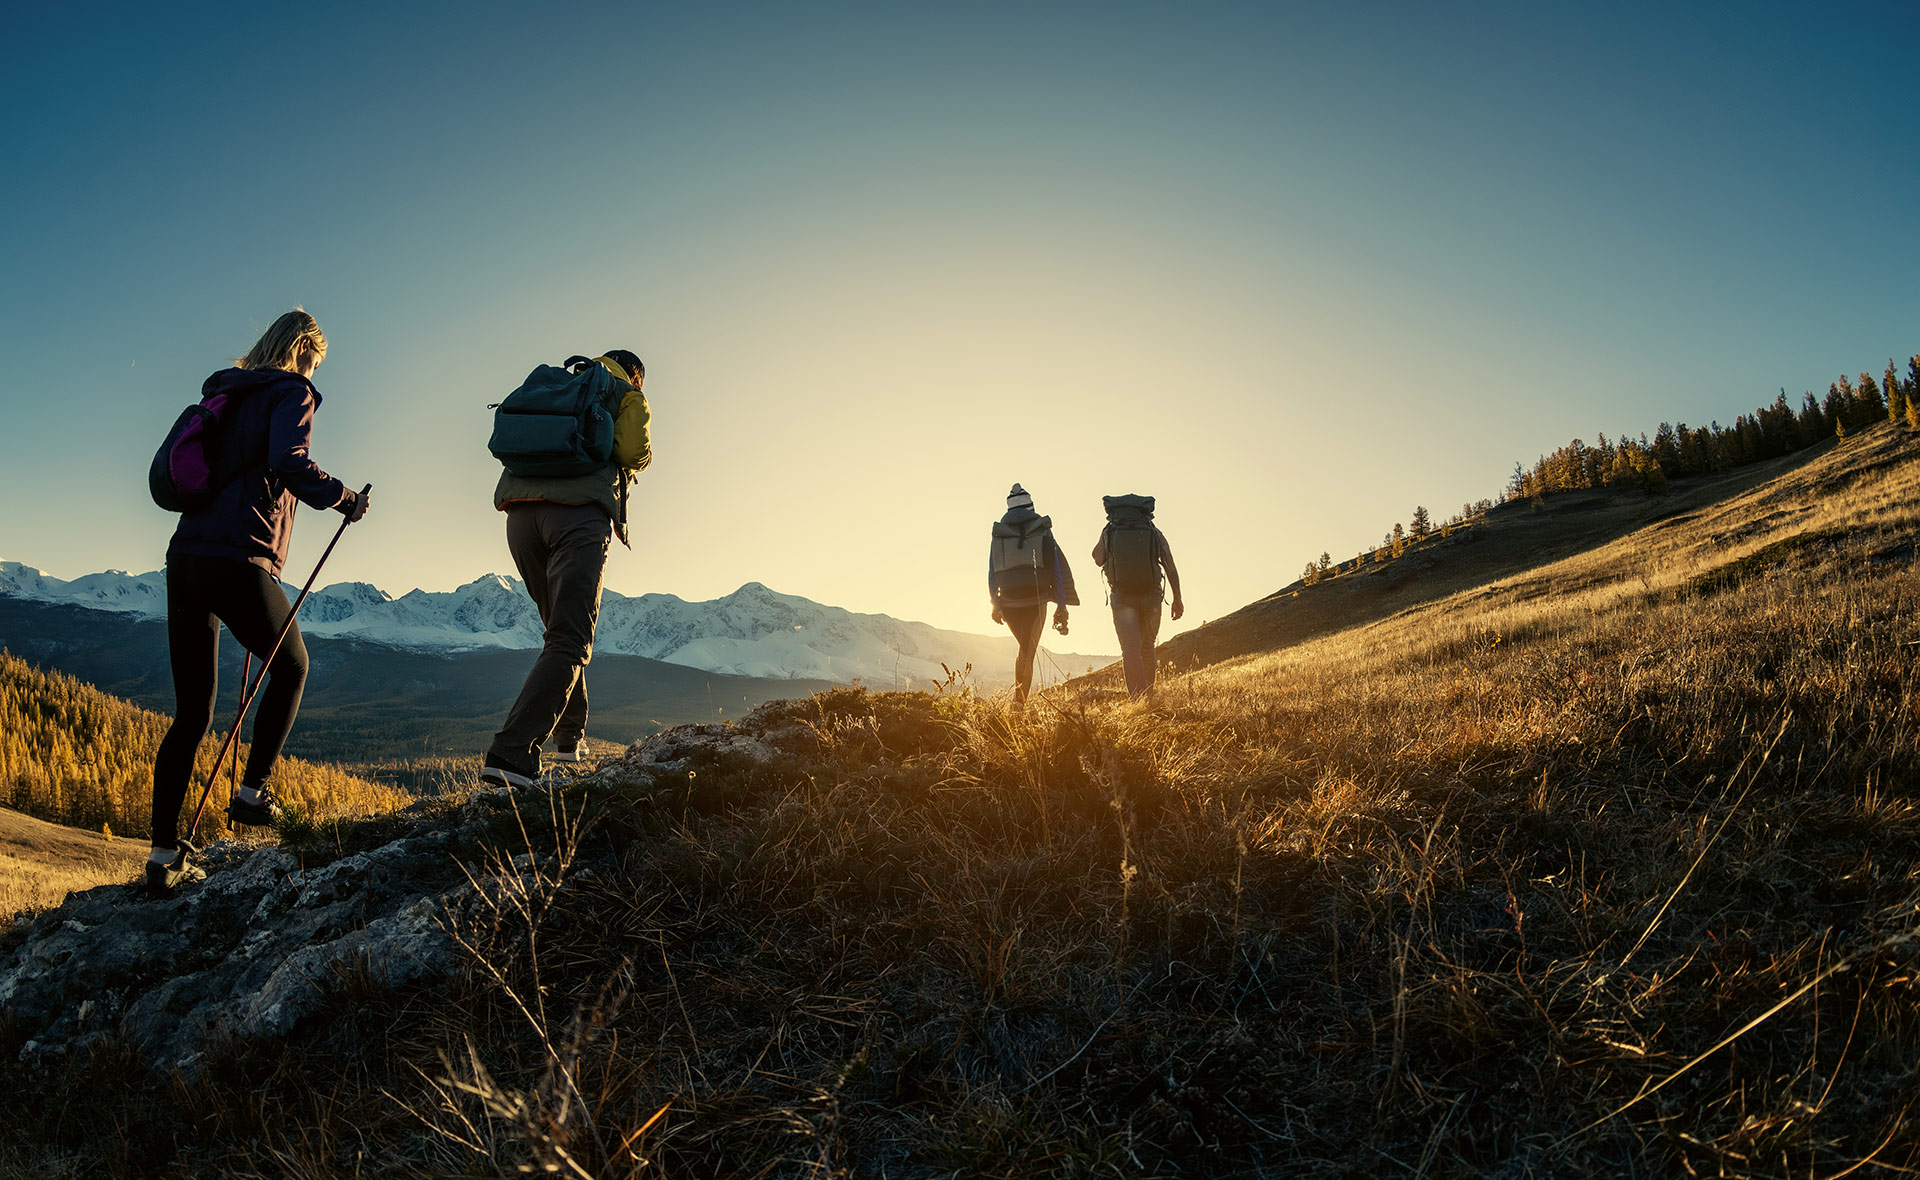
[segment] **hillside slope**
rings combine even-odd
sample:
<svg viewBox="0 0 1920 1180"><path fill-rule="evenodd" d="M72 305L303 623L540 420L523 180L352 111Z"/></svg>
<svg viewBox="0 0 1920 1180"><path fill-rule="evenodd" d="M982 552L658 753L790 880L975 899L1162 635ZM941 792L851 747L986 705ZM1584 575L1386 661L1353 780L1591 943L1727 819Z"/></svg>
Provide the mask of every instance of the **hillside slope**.
<svg viewBox="0 0 1920 1180"><path fill-rule="evenodd" d="M56 823L98 832L104 825L120 836L146 837L151 831L152 760L172 719L122 701L70 676L46 671L0 650L0 805ZM335 767L284 757L275 770L274 784L281 797L313 814L381 812L409 801L405 794L346 773ZM226 833L221 783L199 831L208 838ZM195 761L195 782L209 773L224 731L215 730L202 744ZM198 792L191 792L182 814L198 803ZM248 746L238 742L238 759L244 762Z"/></svg>
<svg viewBox="0 0 1920 1180"><path fill-rule="evenodd" d="M1537 503L1514 499L1476 518L1449 538L1434 536L1411 545L1401 557L1335 576L1310 586L1297 581L1226 616L1174 638L1158 647L1165 669L1186 670L1285 647L1507 579L1628 538L1644 528L1726 504L1805 467L1826 462L1850 444L1835 442L1721 473L1678 481L1656 496L1635 490L1597 490L1550 493ZM1871 437L1886 445L1895 435L1891 427Z"/></svg>
<svg viewBox="0 0 1920 1180"><path fill-rule="evenodd" d="M136 880L148 852L145 841L113 838L98 832L85 832L39 820L9 808L0 807L0 926L17 912L38 910L60 903L68 892Z"/></svg>
<svg viewBox="0 0 1920 1180"><path fill-rule="evenodd" d="M1802 468L1552 565L1335 634L1173 678L1152 703L1052 689L1023 714L965 696L837 690L760 709L736 725L673 729L549 792L453 800L224 863L201 896L144 909L97 890L0 939L0 1084L61 1095L0 1122L0 1161L157 1175L287 1173L865 1176L1827 1176L1920 1170L1920 797L1920 561L1920 451L1910 433L1871 430ZM182 1084L118 1016L177 995L232 1017ZM198 922L197 956L130 956L123 947L178 917ZM287 961L324 966L301 977L247 950L298 921L314 940ZM363 881L379 889L380 931L310 917L346 903ZM440 940L404 973L387 931ZM271 977L291 1004L282 1010L223 982ZM179 1022L154 1021L176 1053ZM446 924L420 920L445 898Z"/></svg>

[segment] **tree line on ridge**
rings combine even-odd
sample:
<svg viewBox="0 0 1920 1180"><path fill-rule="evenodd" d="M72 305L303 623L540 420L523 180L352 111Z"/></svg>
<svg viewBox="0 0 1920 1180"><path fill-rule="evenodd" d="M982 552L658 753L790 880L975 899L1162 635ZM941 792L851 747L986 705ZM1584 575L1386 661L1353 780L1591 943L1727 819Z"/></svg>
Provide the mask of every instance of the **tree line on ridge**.
<svg viewBox="0 0 1920 1180"><path fill-rule="evenodd" d="M1346 562L1334 562L1326 551L1306 564L1302 578L1306 585L1401 556L1408 547L1436 533L1445 538L1494 507L1519 499L1536 500L1549 493L1590 489L1637 489L1651 493L1663 489L1670 479L1720 472L1786 455L1836 436L1842 438L1883 420L1920 431L1920 356L1909 358L1904 378L1891 358L1878 380L1868 371L1853 379L1844 374L1830 384L1824 399L1807 390L1796 410L1783 389L1772 403L1738 416L1730 427L1661 423L1651 438L1643 431L1636 438L1623 434L1612 441L1602 432L1592 446L1578 438L1542 457L1530 468L1517 462L1506 486L1496 497L1463 505L1460 512L1435 526L1425 506L1415 506L1411 527L1396 522L1378 546L1368 548Z"/></svg>

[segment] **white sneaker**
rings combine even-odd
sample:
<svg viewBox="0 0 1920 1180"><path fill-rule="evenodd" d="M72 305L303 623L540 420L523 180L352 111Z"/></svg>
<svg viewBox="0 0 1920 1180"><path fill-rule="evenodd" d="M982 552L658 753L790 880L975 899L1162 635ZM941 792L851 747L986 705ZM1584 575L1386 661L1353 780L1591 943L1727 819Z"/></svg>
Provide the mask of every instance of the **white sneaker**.
<svg viewBox="0 0 1920 1180"><path fill-rule="evenodd" d="M557 746L553 753L549 756L554 762L577 763L585 760L588 756L588 745L583 736L573 746Z"/></svg>

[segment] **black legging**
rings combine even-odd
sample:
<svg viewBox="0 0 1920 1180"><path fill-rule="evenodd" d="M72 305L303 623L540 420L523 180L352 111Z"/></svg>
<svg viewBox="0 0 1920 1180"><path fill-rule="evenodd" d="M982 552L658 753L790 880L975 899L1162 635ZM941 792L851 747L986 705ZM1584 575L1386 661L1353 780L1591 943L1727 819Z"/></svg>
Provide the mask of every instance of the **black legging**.
<svg viewBox="0 0 1920 1180"><path fill-rule="evenodd" d="M210 727L217 690L217 660L221 622L255 657L264 657L292 609L278 582L261 567L236 559L170 554L166 566L169 646L176 696L175 718L159 748L154 765L152 844L169 848L177 841L179 816L188 791L196 750ZM284 745L298 710L308 668L308 655L297 627L290 630L273 661L256 710L250 754L242 780L254 788L265 783Z"/></svg>

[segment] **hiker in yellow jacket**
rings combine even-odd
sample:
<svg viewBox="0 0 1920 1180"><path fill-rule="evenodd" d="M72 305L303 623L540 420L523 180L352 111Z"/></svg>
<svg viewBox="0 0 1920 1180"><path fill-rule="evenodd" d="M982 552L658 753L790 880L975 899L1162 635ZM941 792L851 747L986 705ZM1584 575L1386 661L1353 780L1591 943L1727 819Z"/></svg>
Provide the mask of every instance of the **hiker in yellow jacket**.
<svg viewBox="0 0 1920 1180"><path fill-rule="evenodd" d="M503 472L494 495L495 508L507 514L507 542L516 566L536 605L545 630L543 646L501 730L495 736L484 762L481 779L505 787L524 787L540 774L541 746L552 736L555 761L578 762L586 756L585 729L589 709L584 670L590 661L607 557L613 536L629 547L628 491L635 474L650 465L650 410L642 391L646 370L638 357L628 350L612 350L594 360L613 376L618 397L610 463L588 474L560 477L532 477Z"/></svg>

